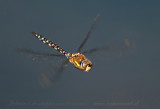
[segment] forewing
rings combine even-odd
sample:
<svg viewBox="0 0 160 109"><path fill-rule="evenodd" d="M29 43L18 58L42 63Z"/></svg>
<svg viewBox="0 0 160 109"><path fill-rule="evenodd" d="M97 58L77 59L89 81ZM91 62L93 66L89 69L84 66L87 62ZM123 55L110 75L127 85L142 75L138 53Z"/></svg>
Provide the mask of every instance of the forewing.
<svg viewBox="0 0 160 109"><path fill-rule="evenodd" d="M32 61L39 62L48 62L48 64L51 60L52 61L57 58L57 59L60 58L62 59L65 58L64 56L60 54L56 54L46 53L38 52L25 48L17 48L16 51L17 52L22 55L28 58L32 59Z"/></svg>
<svg viewBox="0 0 160 109"><path fill-rule="evenodd" d="M98 19L99 15L96 15L96 17L93 22L84 40L81 44L77 51L77 52L81 52L81 50L84 46L89 38L93 30Z"/></svg>

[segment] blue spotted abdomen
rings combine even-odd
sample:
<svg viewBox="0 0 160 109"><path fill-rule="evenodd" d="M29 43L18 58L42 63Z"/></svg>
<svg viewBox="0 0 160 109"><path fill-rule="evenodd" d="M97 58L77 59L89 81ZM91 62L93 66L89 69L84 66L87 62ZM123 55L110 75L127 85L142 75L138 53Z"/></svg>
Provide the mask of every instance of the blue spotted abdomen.
<svg viewBox="0 0 160 109"><path fill-rule="evenodd" d="M54 43L43 36L37 33L33 32L32 33L33 35L44 43L48 45L49 46L50 46L61 53L68 58L70 55L70 53L69 53L63 49L58 46L59 45L54 44Z"/></svg>

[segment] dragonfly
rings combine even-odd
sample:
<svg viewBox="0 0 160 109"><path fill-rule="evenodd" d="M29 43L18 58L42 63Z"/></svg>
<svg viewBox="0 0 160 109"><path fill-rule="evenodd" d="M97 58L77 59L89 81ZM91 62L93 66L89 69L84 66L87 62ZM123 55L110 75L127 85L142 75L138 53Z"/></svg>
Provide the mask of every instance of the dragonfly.
<svg viewBox="0 0 160 109"><path fill-rule="evenodd" d="M81 48L82 48L84 44L82 43L83 45L80 46L77 52L78 53L70 53L65 50L58 45L53 42L49 40L43 36L37 33L33 32L32 33L33 35L41 41L49 46L53 48L59 52L67 58L68 62L72 63L75 67L79 69L84 71L85 72L89 72L91 70L92 66L92 62L87 58L86 57L82 52L81 54Z"/></svg>
<svg viewBox="0 0 160 109"><path fill-rule="evenodd" d="M77 67L76 68L81 70L85 72L89 72L92 68L92 62L85 56L83 52L81 52L81 51L88 39L98 19L99 15L98 14L94 20L93 24L92 24L90 29L87 35L82 43L79 48L78 48L76 53L72 53L68 52L62 48L58 45L54 43L55 42L49 40L43 36L35 32L32 32L33 35L41 41L49 46L53 48L57 51L61 53L62 55L66 57L67 61L65 64L69 62L75 66L73 67ZM95 51L94 50L93 48L92 50L86 51L84 52L86 53ZM57 54L56 56L58 56ZM59 56L61 56L60 54Z"/></svg>
<svg viewBox="0 0 160 109"><path fill-rule="evenodd" d="M22 49L18 50L20 52L24 54L24 53L29 54L33 54L41 56L52 56L57 57L61 56L66 57L66 59L58 68L57 75L53 77L52 75L51 77L54 82L58 77L59 75L60 77L62 70L63 72L64 66L65 66L69 63L73 64L74 67L85 72L89 72L92 68L93 65L92 64L91 60L90 60L84 55L88 54L103 50L110 49L108 48L110 47L106 46L95 48L90 49L82 52L82 49L88 40L91 35L92 32L99 18L99 14L98 16L97 14L93 21L93 23L92 23L90 28L85 38L78 48L76 52L77 53L72 53L68 52L62 48L58 45L53 42L54 41L49 40L45 37L35 32L32 32L33 36L40 40L42 42L46 44L54 49L60 53L61 54L51 54L37 53L26 49ZM125 39L125 46L131 46L131 44L128 39ZM47 77L43 72L41 75L43 79L47 80L48 81Z"/></svg>

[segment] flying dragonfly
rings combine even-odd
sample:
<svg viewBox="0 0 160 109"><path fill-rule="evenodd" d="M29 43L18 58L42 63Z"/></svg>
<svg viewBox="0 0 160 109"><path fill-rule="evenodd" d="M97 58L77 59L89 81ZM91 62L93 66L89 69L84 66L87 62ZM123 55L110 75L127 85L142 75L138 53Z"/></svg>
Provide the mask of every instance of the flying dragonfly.
<svg viewBox="0 0 160 109"><path fill-rule="evenodd" d="M56 44L49 40L43 36L37 33L33 32L32 33L33 35L41 41L49 46L53 48L59 52L66 57L69 62L71 63L77 68L86 72L90 71L92 67L92 62L88 59L86 57L82 52L81 54L81 49L83 46L84 45L80 46L80 47L77 52L78 53L70 53L65 50Z"/></svg>
<svg viewBox="0 0 160 109"><path fill-rule="evenodd" d="M68 52L62 48L58 45L54 43L55 42L49 40L43 36L35 32L32 32L33 35L38 39L49 46L53 48L57 51L61 53L62 54L53 54L37 53L27 49L20 49L17 51L23 54L26 54L40 56L52 56L57 57L61 56L66 57L66 59L58 68L57 74L55 75L50 75L51 80L54 81L60 76L62 71L65 68L63 67L69 63L69 62L74 65L74 67L85 72L89 72L92 68L92 63L85 55L85 54L89 54L97 51L100 51L105 50L110 48L107 46L95 48L91 49L81 52L82 49L86 43L90 36L92 31L93 31L94 28L97 21L98 21L99 15L97 15L94 20L85 38L77 50L76 53L72 53ZM125 39L125 46L131 46L131 44L129 40L127 39ZM42 78L48 81L46 78L48 78L45 74L41 74ZM35 59L34 57L33 59Z"/></svg>
<svg viewBox="0 0 160 109"><path fill-rule="evenodd" d="M82 53L81 54L81 50L87 41L90 35L92 30L93 30L93 28L95 25L98 19L98 16L100 15L97 15L86 37L78 49L76 53L72 53L68 52L62 48L58 45L54 43L55 42L49 40L43 36L35 32L32 32L33 35L41 41L49 46L53 48L59 52L66 57L68 61L65 63L69 62L72 63L75 67L85 72L89 72L91 70L92 66L92 62ZM85 53L88 52L90 51L85 51Z"/></svg>

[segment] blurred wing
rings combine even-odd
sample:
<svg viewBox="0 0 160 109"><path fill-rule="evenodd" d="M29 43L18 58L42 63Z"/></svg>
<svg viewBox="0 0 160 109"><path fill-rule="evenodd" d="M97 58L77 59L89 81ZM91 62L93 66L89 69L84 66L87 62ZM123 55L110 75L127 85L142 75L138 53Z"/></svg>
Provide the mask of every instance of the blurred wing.
<svg viewBox="0 0 160 109"><path fill-rule="evenodd" d="M36 52L26 48L17 48L16 51L17 52L22 55L24 55L24 56L32 59L33 61L38 62L46 62L47 61L48 62L54 60L51 58L59 58L57 57L62 58L64 58L64 56L59 54L54 54L46 53Z"/></svg>
<svg viewBox="0 0 160 109"><path fill-rule="evenodd" d="M32 59L32 60L36 62L40 62L47 63L47 67L46 65L43 65L44 71L41 72L40 77L40 83L43 87L50 86L56 82L56 81L60 79L60 78L63 73L64 68L66 67L69 61L65 57L65 56L57 54L42 53L33 51L25 48L19 48L15 50L20 54Z"/></svg>
<svg viewBox="0 0 160 109"><path fill-rule="evenodd" d="M47 72L42 72L40 76L41 76L40 79L40 84L44 87L49 87L53 85L59 80L63 73L64 68L66 67L69 61L68 60L67 58L63 63L59 64L57 68L53 71Z"/></svg>
<svg viewBox="0 0 160 109"><path fill-rule="evenodd" d="M97 15L92 24L84 40L78 49L77 52L81 52L82 47L83 48L91 34L93 30L98 19L99 15Z"/></svg>
<svg viewBox="0 0 160 109"><path fill-rule="evenodd" d="M101 47L93 48L85 51L81 53L85 54L89 54L100 51L109 50L111 48L108 46L103 46Z"/></svg>
<svg viewBox="0 0 160 109"><path fill-rule="evenodd" d="M81 53L85 53L83 54L88 55L94 54L94 56L98 56L100 58L98 59L103 58L103 60L105 56L105 58L109 57L107 58L119 56L129 53L135 49L136 48L135 43L128 40L129 39L124 39L124 41L120 43L114 45L106 46L108 45L100 47L87 50Z"/></svg>

